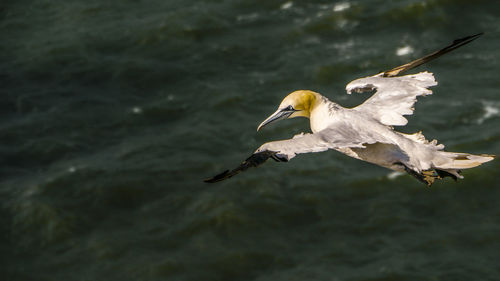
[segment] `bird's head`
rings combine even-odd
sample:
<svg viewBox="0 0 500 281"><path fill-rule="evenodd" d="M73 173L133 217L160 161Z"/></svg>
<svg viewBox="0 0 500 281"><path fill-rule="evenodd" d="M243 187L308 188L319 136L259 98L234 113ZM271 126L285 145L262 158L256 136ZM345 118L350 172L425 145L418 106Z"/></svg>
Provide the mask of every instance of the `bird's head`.
<svg viewBox="0 0 500 281"><path fill-rule="evenodd" d="M291 118L298 117L310 117L310 114L316 104L319 94L312 91L306 90L299 90L291 93L285 97L279 106L276 112L274 113L266 119L258 126L257 131L264 126L274 121Z"/></svg>

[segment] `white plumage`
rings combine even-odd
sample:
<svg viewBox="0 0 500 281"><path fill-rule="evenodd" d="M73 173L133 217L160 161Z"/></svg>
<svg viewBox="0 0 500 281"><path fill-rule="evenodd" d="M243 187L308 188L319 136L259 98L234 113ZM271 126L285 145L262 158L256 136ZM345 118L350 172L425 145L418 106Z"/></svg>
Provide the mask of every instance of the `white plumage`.
<svg viewBox="0 0 500 281"><path fill-rule="evenodd" d="M205 181L214 182L228 178L250 167L259 165L270 157L278 161L289 161L298 154L325 151L331 149L336 150L349 156L397 171L405 171L428 185L432 184L434 180L449 176L455 179L461 178L460 170L474 167L494 159L493 155L477 155L444 151L444 145L438 144L436 140L427 141L421 133L406 134L395 131L393 126L404 126L409 121L403 116L413 114L413 107L418 97L432 94L430 87L437 85L432 73L426 72L411 75L397 76L404 71L413 68L467 43L477 38L480 34L453 41L451 45L427 56L404 65L376 75L355 80L346 85L347 93L376 92L358 107L345 108L329 100L318 93L307 90L301 90L290 93L280 104L277 111L259 125L258 129L276 120L297 117L309 117L312 133L295 135L292 139L268 142L259 147L256 152L234 170L225 172Z"/></svg>

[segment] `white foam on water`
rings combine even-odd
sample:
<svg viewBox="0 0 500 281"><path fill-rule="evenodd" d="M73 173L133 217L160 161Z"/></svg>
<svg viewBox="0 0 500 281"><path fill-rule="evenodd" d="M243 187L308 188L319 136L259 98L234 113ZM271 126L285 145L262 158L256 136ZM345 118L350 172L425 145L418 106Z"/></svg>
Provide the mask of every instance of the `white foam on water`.
<svg viewBox="0 0 500 281"><path fill-rule="evenodd" d="M250 13L252 14L238 15L237 17L237 21L240 22L252 22L258 19L260 15L257 13Z"/></svg>
<svg viewBox="0 0 500 281"><path fill-rule="evenodd" d="M135 106L137 107L133 107L131 111L132 111L133 114L141 114L143 111L141 107Z"/></svg>
<svg viewBox="0 0 500 281"><path fill-rule="evenodd" d="M289 9L293 6L293 2L292 1L288 1L288 2L283 3L280 7L281 10L285 10Z"/></svg>
<svg viewBox="0 0 500 281"><path fill-rule="evenodd" d="M394 172L390 172L387 176L388 179L390 180L394 180L399 177L405 174L403 172L393 171Z"/></svg>
<svg viewBox="0 0 500 281"><path fill-rule="evenodd" d="M336 3L333 8L334 13L335 12L339 12L349 9L351 6L352 5L348 2L339 2L341 3Z"/></svg>
<svg viewBox="0 0 500 281"><path fill-rule="evenodd" d="M500 103L498 102L486 101L482 101L483 109L483 115L476 120L477 124L481 124L485 121L492 118L499 116L500 116Z"/></svg>
<svg viewBox="0 0 500 281"><path fill-rule="evenodd" d="M396 55L399 56L404 56L410 54L414 52L414 49L410 46L408 45L397 49L396 51Z"/></svg>

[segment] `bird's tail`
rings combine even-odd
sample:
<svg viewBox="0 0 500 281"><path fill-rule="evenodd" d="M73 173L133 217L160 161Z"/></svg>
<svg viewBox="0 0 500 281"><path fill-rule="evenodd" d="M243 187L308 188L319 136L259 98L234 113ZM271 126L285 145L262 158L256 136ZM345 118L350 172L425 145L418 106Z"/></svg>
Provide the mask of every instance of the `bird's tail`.
<svg viewBox="0 0 500 281"><path fill-rule="evenodd" d="M446 177L452 177L455 181L458 179L462 179L461 170L476 167L486 162L493 160L496 156L484 154L477 155L466 153L460 153L439 151L439 156L435 157L432 168L430 169L419 172L414 171L408 168L404 168L408 173L429 186L433 184L436 179L442 179Z"/></svg>
<svg viewBox="0 0 500 281"><path fill-rule="evenodd" d="M486 162L488 162L494 159L496 155L491 155L485 154L477 155L466 153L461 153L440 151L440 155L439 160L434 163L434 177L432 181L429 185L436 179L441 179L445 177L450 177L455 180L464 178L460 174L461 170L476 167Z"/></svg>
<svg viewBox="0 0 500 281"><path fill-rule="evenodd" d="M438 163L434 163L435 168L440 169L448 170L449 169L458 169L458 170L471 168L476 167L486 162L493 160L496 156L486 154L476 155L467 153L463 153L449 152L441 151L440 153L442 157Z"/></svg>

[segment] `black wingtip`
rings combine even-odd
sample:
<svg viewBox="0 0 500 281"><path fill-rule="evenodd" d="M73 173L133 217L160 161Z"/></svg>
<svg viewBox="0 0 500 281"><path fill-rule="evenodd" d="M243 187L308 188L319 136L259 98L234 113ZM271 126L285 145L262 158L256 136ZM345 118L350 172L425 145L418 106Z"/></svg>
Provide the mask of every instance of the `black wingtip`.
<svg viewBox="0 0 500 281"><path fill-rule="evenodd" d="M225 179L229 177L229 170L225 170L225 171L211 178L203 180L204 182L209 183L213 183L224 180Z"/></svg>
<svg viewBox="0 0 500 281"><path fill-rule="evenodd" d="M473 41L485 33L481 32L476 34L468 36L454 40L451 44L439 50L420 58L403 65L393 68L387 71L381 73L383 77L392 77L400 75L405 72L409 70L417 67L423 64L431 61L447 53L467 44Z"/></svg>
<svg viewBox="0 0 500 281"><path fill-rule="evenodd" d="M468 36L462 38L456 39L453 41L451 46L454 46L453 49L457 48L461 46L469 43L473 41L478 38L484 34L484 32L481 32L476 34Z"/></svg>
<svg viewBox="0 0 500 281"><path fill-rule="evenodd" d="M271 151L265 151L257 152L253 154L244 161L236 168L232 170L227 170L211 178L203 180L207 183L213 183L221 181L229 178L241 172L246 170L251 167L256 167L262 164L269 158L275 156L277 152ZM285 158L281 157L278 159L283 162Z"/></svg>
<svg viewBox="0 0 500 281"><path fill-rule="evenodd" d="M457 39L453 41L453 44L459 43L463 41L470 41L474 40L483 35L484 35L484 32L481 32L473 35L467 36L463 38Z"/></svg>

